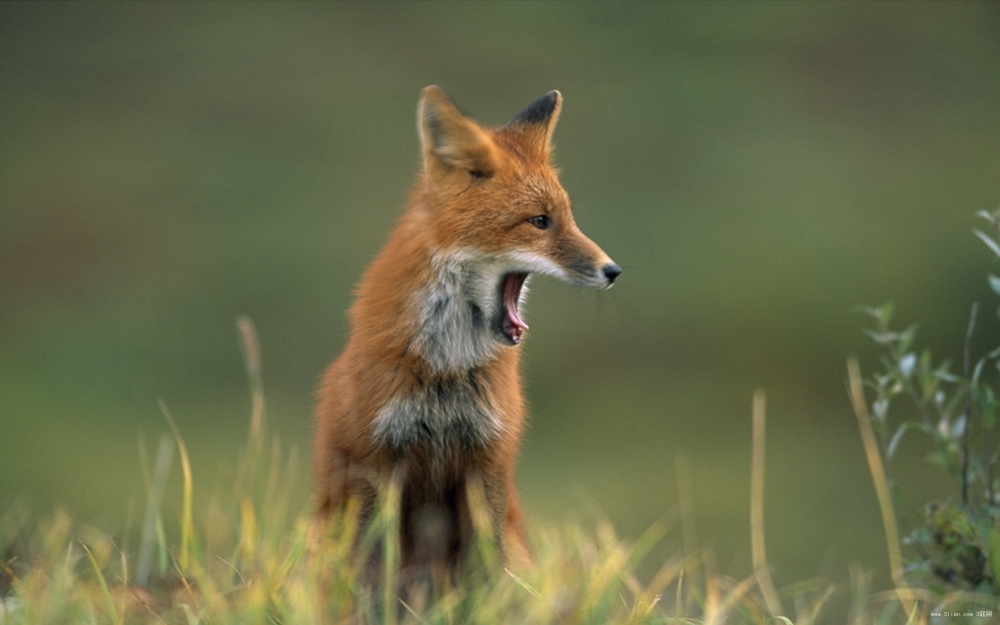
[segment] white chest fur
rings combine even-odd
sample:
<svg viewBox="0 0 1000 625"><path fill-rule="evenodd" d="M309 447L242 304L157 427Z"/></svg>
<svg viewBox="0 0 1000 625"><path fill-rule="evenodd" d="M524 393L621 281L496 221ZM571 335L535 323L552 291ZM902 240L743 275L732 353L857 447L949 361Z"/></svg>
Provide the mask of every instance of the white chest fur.
<svg viewBox="0 0 1000 625"><path fill-rule="evenodd" d="M379 411L373 423L373 438L378 442L394 449L403 450L422 444L436 454L442 454L449 449L473 449L483 446L496 437L502 426L476 378L473 371L463 377L431 381L411 395L392 399Z"/></svg>

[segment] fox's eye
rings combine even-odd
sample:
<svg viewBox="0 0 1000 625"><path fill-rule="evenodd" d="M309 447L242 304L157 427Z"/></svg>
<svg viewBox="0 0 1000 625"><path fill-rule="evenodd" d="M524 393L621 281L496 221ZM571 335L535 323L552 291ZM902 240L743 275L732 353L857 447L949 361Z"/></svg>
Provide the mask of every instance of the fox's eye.
<svg viewBox="0 0 1000 625"><path fill-rule="evenodd" d="M553 225L553 221L549 216L545 215L539 215L531 217L527 220L530 224L541 230L549 229Z"/></svg>

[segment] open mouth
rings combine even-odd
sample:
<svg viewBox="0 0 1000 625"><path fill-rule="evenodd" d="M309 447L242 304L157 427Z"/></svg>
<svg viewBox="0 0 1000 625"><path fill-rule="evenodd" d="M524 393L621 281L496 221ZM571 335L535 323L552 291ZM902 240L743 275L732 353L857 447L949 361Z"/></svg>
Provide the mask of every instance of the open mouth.
<svg viewBox="0 0 1000 625"><path fill-rule="evenodd" d="M513 345L518 345L525 331L529 329L527 324L520 317L518 311L518 304L521 292L528 275L527 273L509 273L504 275L500 285L500 293L502 306L500 311L499 326L500 333Z"/></svg>

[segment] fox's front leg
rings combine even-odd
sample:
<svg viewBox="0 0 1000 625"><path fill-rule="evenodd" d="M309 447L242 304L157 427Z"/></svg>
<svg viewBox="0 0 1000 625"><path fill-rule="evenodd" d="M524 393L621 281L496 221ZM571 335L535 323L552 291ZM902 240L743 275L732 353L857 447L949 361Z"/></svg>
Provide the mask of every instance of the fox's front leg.
<svg viewBox="0 0 1000 625"><path fill-rule="evenodd" d="M494 533L497 545L505 564L517 568L531 567L533 563L528 549L523 526L523 512L513 482L513 476L506 468L500 467L496 473L484 475L481 479L474 477L468 480L469 498L470 506L478 506L486 509L479 511L488 513L490 526L488 530ZM478 511L472 510L473 520ZM478 532L486 528L475 527Z"/></svg>

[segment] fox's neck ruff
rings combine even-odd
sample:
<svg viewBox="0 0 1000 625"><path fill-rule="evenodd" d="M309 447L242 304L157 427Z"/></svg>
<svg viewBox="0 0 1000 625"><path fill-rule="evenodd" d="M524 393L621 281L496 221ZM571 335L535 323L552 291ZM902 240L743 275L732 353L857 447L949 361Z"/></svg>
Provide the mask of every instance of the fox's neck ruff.
<svg viewBox="0 0 1000 625"><path fill-rule="evenodd" d="M416 295L418 322L412 347L435 373L466 371L483 365L495 359L501 349L517 343L526 327L516 310L526 296L526 273L519 273L516 282L507 278L511 273L510 262L498 257L467 251L431 253L429 281ZM505 341L501 327L513 328L515 339Z"/></svg>

